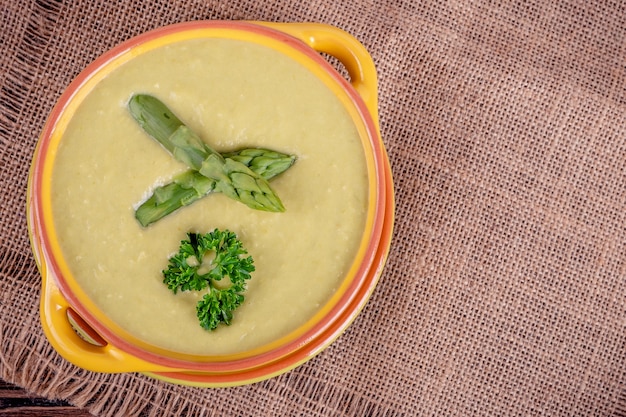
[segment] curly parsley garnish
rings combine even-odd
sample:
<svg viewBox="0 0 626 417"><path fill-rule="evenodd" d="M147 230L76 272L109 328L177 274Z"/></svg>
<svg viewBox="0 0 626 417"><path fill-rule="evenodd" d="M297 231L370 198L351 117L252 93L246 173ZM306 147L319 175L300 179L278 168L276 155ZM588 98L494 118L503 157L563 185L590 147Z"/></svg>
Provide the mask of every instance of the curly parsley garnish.
<svg viewBox="0 0 626 417"><path fill-rule="evenodd" d="M164 282L175 294L179 291L208 291L197 304L197 316L202 327L207 330L214 330L222 322L230 326L234 310L243 303L247 282L251 277L250 273L255 270L252 257L246 256L247 252L237 238L236 234L227 230L223 231L217 229L207 234L188 233L188 239L181 241L179 252L170 258L168 268L163 271Z"/></svg>

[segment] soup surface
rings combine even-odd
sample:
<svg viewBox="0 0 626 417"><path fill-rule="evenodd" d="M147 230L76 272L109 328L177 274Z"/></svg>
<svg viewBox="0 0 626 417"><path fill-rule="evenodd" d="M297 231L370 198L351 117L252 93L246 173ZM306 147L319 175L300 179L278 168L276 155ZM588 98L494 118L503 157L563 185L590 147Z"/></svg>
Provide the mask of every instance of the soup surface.
<svg viewBox="0 0 626 417"><path fill-rule="evenodd" d="M131 334L155 346L180 352L203 355L235 353L258 347L290 333L310 319L335 292L352 263L361 241L367 212L368 184L362 144L350 116L334 94L302 65L268 47L240 41L215 38L180 41L139 55L112 72L87 95L64 133L58 149L52 180L52 203L55 226L63 254L78 284L103 312ZM263 147L298 156L297 163L270 183L287 210L283 213L271 213L253 210L220 194L212 194L143 229L134 217L134 209L157 187L187 169L145 133L131 117L126 104L133 93L148 93L160 98L185 123L215 149L221 152L250 147ZM234 313L233 323L210 332L200 328L194 307L203 294L184 292L174 295L163 283L162 271L189 231L205 233L216 228L235 231L255 262L256 269L248 283L245 302Z"/></svg>

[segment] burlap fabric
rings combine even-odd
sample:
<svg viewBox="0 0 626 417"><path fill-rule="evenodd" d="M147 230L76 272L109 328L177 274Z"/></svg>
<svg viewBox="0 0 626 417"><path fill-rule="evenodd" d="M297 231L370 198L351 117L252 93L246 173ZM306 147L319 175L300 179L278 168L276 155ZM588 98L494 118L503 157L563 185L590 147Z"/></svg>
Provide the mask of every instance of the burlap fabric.
<svg viewBox="0 0 626 417"><path fill-rule="evenodd" d="M0 376L41 396L63 398L98 415L309 416L525 415L594 416L626 415L626 6L621 2L358 1L354 2L318 1L138 1L0 0ZM93 59L121 41L165 24L200 19L240 19L326 22L346 30L359 38L373 55L379 72L381 129L392 162L397 196L396 226L388 265L368 306L343 336L310 362L282 376L253 385L226 389L200 389L170 385L136 374L110 375L82 371L60 358L43 337L38 314L40 279L29 248L25 216L25 193L29 163L45 118L65 87Z"/></svg>

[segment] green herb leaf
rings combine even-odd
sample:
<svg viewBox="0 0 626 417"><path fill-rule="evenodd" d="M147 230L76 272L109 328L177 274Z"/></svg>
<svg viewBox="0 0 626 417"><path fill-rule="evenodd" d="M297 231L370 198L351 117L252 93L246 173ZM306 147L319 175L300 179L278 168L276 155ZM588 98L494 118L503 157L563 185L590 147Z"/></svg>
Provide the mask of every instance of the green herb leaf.
<svg viewBox="0 0 626 417"><path fill-rule="evenodd" d="M255 269L252 257L248 256L241 242L233 232L216 230L206 234L188 233L188 239L181 241L179 252L169 259L168 268L163 271L164 282L175 294L179 291L197 291L208 290L197 304L197 316L202 327L207 330L215 330L220 323L230 324L233 317L233 311L243 303L247 280L251 279L251 274ZM209 255L213 255L213 259L206 266L206 259ZM228 279L228 283L220 282ZM201 272L208 269L208 272Z"/></svg>

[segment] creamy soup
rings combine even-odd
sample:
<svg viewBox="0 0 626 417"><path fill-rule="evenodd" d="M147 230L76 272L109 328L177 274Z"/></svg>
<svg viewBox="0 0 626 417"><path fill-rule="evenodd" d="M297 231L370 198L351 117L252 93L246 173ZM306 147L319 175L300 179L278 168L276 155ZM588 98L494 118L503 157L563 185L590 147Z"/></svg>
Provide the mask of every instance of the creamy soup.
<svg viewBox="0 0 626 417"><path fill-rule="evenodd" d="M113 71L90 92L69 124L59 146L52 178L53 216L63 254L77 282L104 313L131 334L155 346L181 352L204 355L234 353L258 347L290 333L309 320L334 294L356 255L365 225L368 194L367 176L362 144L350 115L330 90L301 64L267 47L235 40L205 39L183 41L142 54ZM186 169L143 131L128 113L127 102L133 93L149 93L160 99L217 151L224 152L246 147L263 147L298 156L292 168L269 182L287 209L282 213L259 212L216 192L143 229L135 219L134 210L156 186L169 182L172 177ZM213 332L200 328L195 307L202 294L185 292L174 295L163 283L162 271L188 231L204 233L217 228L235 231L255 262L256 269L248 283L244 304L235 311L231 326L221 325Z"/></svg>

